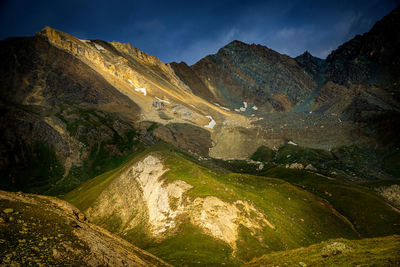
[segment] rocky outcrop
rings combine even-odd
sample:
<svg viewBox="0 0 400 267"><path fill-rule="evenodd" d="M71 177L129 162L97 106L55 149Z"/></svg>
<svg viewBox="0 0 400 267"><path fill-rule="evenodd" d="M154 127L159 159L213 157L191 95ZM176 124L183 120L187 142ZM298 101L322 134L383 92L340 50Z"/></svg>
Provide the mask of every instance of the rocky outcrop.
<svg viewBox="0 0 400 267"><path fill-rule="evenodd" d="M387 201L395 206L395 207L400 208L400 186L396 184L389 186L384 186L375 188L374 191L381 196Z"/></svg>
<svg viewBox="0 0 400 267"><path fill-rule="evenodd" d="M204 198L196 198L190 206L191 213L190 215L192 224L200 226L208 234L229 244L234 249L236 249L236 243L239 237L239 226L245 226L255 236L265 227L275 228L265 217L262 213L257 210L254 206L245 201L239 200L232 204L224 202L216 197L211 196Z"/></svg>
<svg viewBox="0 0 400 267"><path fill-rule="evenodd" d="M169 266L168 264L105 230L87 221L82 213L69 203L54 198L37 195L27 195L19 193L10 193L0 190L0 239L1 245L0 256L2 263L6 266L53 265L58 266L72 265L81 266Z"/></svg>

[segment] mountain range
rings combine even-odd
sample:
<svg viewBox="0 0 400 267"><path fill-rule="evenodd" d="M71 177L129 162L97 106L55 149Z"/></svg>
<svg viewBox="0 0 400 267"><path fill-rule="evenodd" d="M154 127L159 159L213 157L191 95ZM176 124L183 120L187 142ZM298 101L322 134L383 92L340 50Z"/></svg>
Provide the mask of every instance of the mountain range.
<svg viewBox="0 0 400 267"><path fill-rule="evenodd" d="M171 265L186 266L292 264L335 265L339 263L393 265L399 264L400 204L400 57L400 11L398 7L374 25L369 32L355 37L332 51L326 59L316 58L307 51L294 59L261 45L248 44L235 40L191 66L183 62L166 64L127 43L80 39L47 26L32 37L14 37L0 41L0 189L20 193L0 192L0 228L1 262L25 264L36 262L44 264L65 264L92 265ZM294 251L285 263L279 253L302 247L302 253L310 255L337 242L347 248L327 256L298 259ZM377 240L386 244L371 258L364 256ZM36 240L35 235L57 236L61 243ZM41 226L51 224L54 218L62 230L52 233ZM113 249L107 254L102 246L108 242ZM26 248L27 239L37 249L33 251ZM26 255L44 252L44 257Z"/></svg>

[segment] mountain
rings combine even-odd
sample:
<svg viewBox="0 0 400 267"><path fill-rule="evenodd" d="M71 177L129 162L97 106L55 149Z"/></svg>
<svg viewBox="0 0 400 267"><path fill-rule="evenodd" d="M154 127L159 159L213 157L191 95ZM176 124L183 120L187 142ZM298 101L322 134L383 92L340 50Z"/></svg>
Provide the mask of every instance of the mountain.
<svg viewBox="0 0 400 267"><path fill-rule="evenodd" d="M249 45L239 41L233 41L219 50L217 54L208 56L198 62L190 67L192 76L189 71L185 71L184 63L176 64L171 64L178 76L182 78L189 87L196 89L195 94L204 96L211 95L209 101L216 101L220 104L234 110L239 110L244 107L243 112L248 113L259 109L265 112L278 111L287 111L291 110L293 106L302 101L311 91L315 84L311 77L303 72L301 68L294 59L260 45ZM207 92L204 87L208 88Z"/></svg>
<svg viewBox="0 0 400 267"><path fill-rule="evenodd" d="M331 239L353 249L325 262L334 264L372 247L374 240L382 240L382 262L394 261L399 230L400 123L398 42L399 7L381 20L368 32L345 43L324 59L315 58L308 51L294 59L263 46L234 41L189 67L185 62L166 64L129 44L80 39L47 26L32 37L8 38L0 42L0 189L22 193L0 192L1 230L2 262L24 264L36 259L37 246L43 264L100 265L168 265L162 261L138 249L134 245L146 250L169 263L180 266L263 264L269 260L280 264L286 249L291 262L300 260L296 253L311 255L304 261L322 263L313 253L330 244L320 243ZM64 240L59 244L49 242L42 248L41 235ZM74 206L55 198L27 193L58 196ZM388 236L382 239L364 239Z"/></svg>
<svg viewBox="0 0 400 267"><path fill-rule="evenodd" d="M227 159L246 159L261 146L278 147L289 140L304 146L327 149L343 145L362 144L366 145L372 141L352 120L340 121L336 116L329 114L311 114L288 112L277 112L271 103L277 103L278 110L286 110L305 100L315 84L310 76L303 72L295 60L261 46L233 42L220 50L219 54L205 58L195 68L183 67L185 74L173 70L174 64L166 65L154 57L146 54L128 44L95 40L81 40L62 32L47 27L33 37L6 39L0 43L0 53L5 60L0 64L1 80L1 118L0 167L2 188L53 194L67 192L84 181L113 168L126 161L131 153L140 151L161 139L199 155ZM251 73L252 77L246 85L236 81L229 94L243 105L235 111L220 104L229 104L219 88L215 96L205 84L204 75L192 75L212 63L214 59L221 68L222 61L232 67L226 74L234 82L233 65L242 68L241 73ZM248 91L250 98L246 98L240 88L250 88L251 83L258 83L257 88ZM190 77L196 86L182 77ZM267 85L275 88L267 91ZM212 75L220 71L209 71ZM283 97L276 101L278 95ZM213 83L217 83L217 76Z"/></svg>
<svg viewBox="0 0 400 267"><path fill-rule="evenodd" d="M78 266L171 266L161 260L103 229L91 223L87 219L77 208L66 202L56 198L38 195L6 192L0 190L0 235L1 247L0 256L2 265L9 266L31 265Z"/></svg>
<svg viewBox="0 0 400 267"><path fill-rule="evenodd" d="M399 87L400 55L397 48L400 44L400 34L395 29L400 26L400 9L398 6L396 9L376 23L370 31L362 35L359 35L340 46L327 57L328 68L326 75L330 79L336 83L347 86L354 84L369 84L374 83L392 95L398 100L399 98Z"/></svg>

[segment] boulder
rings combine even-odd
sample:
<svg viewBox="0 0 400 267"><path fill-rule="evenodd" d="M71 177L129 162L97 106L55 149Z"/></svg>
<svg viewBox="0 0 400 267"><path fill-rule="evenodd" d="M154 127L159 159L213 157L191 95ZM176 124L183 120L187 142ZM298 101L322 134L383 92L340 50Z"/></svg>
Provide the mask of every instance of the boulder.
<svg viewBox="0 0 400 267"><path fill-rule="evenodd" d="M324 257L328 257L340 254L347 250L349 250L349 246L348 248L344 243L338 242L334 242L325 246L324 246L321 252L321 256Z"/></svg>

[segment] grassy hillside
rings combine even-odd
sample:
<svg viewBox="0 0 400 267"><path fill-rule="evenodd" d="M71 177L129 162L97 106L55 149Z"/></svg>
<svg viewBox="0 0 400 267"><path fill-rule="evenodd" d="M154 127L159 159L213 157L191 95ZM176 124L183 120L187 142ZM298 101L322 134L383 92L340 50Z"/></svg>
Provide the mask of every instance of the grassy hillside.
<svg viewBox="0 0 400 267"><path fill-rule="evenodd" d="M268 252L283 250L305 246L325 240L338 237L357 238L358 234L353 230L351 225L331 207L328 202L319 197L280 179L215 171L198 165L178 153L169 146L164 144L159 144L141 153L121 167L97 177L89 181L66 195L65 199L84 211L93 205L102 191L106 189L124 170L127 166L131 166L150 153L154 154L162 158L165 166L170 170L163 175L166 184L180 179L194 187L186 192L186 197L191 200L208 196L214 196L227 203L232 203L238 200L242 200L250 203L260 211L275 228L265 227L257 234L252 233L247 227L240 226L235 250L224 242L209 235L201 228L192 224L184 215L180 219L180 223L175 233L159 240L155 240L146 234L146 224L137 225L134 229L125 233L118 228L118 216L104 218L96 222L108 229L116 232L126 239L171 263L178 265L185 264L192 265L209 265L220 264L237 265Z"/></svg>
<svg viewBox="0 0 400 267"><path fill-rule="evenodd" d="M253 260L246 265L249 266L400 266L400 236L395 235L386 237L357 240L337 239L319 243L308 247L285 251L272 253ZM322 257L321 253L328 245L337 242L345 245L345 250L340 254Z"/></svg>
<svg viewBox="0 0 400 267"><path fill-rule="evenodd" d="M398 225L400 221L400 212L391 207L381 198L374 193L364 187L347 182L331 178L301 170L290 169L278 167L264 171L261 175L279 178L296 185L325 199L331 203L336 210L349 219L359 233L364 237L370 237L394 234L400 234L400 228Z"/></svg>

